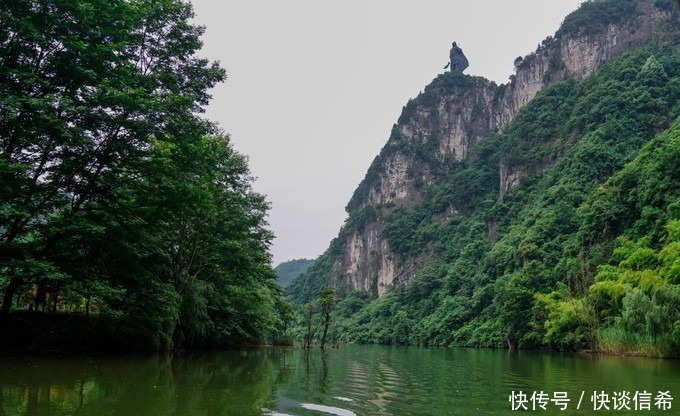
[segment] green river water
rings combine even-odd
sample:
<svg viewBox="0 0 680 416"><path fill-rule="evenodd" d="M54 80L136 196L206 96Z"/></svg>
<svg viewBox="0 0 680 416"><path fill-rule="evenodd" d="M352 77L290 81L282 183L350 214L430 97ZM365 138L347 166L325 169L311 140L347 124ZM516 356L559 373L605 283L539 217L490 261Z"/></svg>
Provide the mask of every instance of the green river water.
<svg viewBox="0 0 680 416"><path fill-rule="evenodd" d="M182 416L205 415L339 415L510 415L514 414L573 415L667 415L680 414L680 361L578 354L556 354L522 351L366 346L344 346L338 349L305 351L290 349L261 349L166 356L74 358L49 359L24 357L0 359L0 415L173 415Z"/></svg>

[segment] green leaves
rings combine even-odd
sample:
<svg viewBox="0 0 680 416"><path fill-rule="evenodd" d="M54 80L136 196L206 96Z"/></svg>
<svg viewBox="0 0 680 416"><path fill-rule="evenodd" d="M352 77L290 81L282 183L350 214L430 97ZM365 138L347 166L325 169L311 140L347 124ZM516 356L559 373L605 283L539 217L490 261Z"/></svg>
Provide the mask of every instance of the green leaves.
<svg viewBox="0 0 680 416"><path fill-rule="evenodd" d="M121 332L143 346L163 349L177 347L184 343L196 345L254 342L265 339L271 330L276 295L268 250L272 237L266 226L267 204L263 196L254 193L245 157L234 151L227 137L215 133L217 128L199 116L210 99L208 90L226 77L219 65L197 56L203 28L192 25L193 12L190 3L180 0L76 0L13 1L0 11L0 239L5 314L19 286L44 288L50 283L53 297L64 293L80 310L83 303L120 320Z"/></svg>
<svg viewBox="0 0 680 416"><path fill-rule="evenodd" d="M591 35L595 35L599 33L608 25L615 24L627 19L630 19L640 13L637 2L633 0L591 0L585 2L574 12L567 16L556 34L557 38L565 36L582 34Z"/></svg>

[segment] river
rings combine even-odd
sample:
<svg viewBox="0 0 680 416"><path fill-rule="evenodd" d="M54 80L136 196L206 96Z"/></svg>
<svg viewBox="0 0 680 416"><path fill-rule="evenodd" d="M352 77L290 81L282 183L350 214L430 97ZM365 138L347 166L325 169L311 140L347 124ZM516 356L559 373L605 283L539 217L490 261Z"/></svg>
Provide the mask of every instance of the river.
<svg viewBox="0 0 680 416"><path fill-rule="evenodd" d="M328 350L257 349L240 351L106 358L67 358L53 359L20 357L0 359L0 416L33 415L164 415L190 416L199 415L273 415L335 415L339 416L366 415L508 415L522 413L573 415L609 414L636 415L680 414L680 361L625 357L495 350L368 346L352 346Z"/></svg>

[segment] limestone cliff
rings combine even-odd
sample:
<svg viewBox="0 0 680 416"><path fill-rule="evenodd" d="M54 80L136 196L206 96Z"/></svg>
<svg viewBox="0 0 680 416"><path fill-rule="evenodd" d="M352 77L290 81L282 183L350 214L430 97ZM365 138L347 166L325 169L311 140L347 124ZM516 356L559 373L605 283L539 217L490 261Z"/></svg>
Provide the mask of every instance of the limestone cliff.
<svg viewBox="0 0 680 416"><path fill-rule="evenodd" d="M502 130L538 92L557 81L584 78L606 61L651 41L658 43L669 39L675 32L677 17L673 12L659 7L654 0L626 1L631 7L625 20L610 18L596 24L580 24L577 13L567 19L555 36L546 38L537 50L516 63L516 72L509 83L501 86L482 78L450 73L440 75L418 97L407 104L388 142L370 167L366 177L355 193L347 208L351 218L367 208L374 210L374 214L359 226L344 229L336 243L339 247L331 262L333 281L351 289L369 291L376 290L379 296L391 288L408 282L413 274L434 254L426 249L412 259L396 256L382 235L386 214L397 208L410 208L420 204L428 187L438 182L451 165L468 157L469 150L491 133ZM499 166L499 200L512 187L521 181L522 166L503 165ZM433 218L432 221L441 221L460 214L455 207L449 207L442 218ZM489 224L489 233L491 239L495 224Z"/></svg>

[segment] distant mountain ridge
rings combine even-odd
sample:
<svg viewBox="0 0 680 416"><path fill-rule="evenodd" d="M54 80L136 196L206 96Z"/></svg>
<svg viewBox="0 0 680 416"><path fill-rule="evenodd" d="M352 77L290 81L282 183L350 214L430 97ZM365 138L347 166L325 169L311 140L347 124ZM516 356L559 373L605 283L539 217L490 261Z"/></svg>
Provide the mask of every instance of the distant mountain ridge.
<svg viewBox="0 0 680 416"><path fill-rule="evenodd" d="M285 286L291 281L299 275L303 273L314 264L315 260L305 259L296 259L284 262L275 267L274 270L277 276L277 283L281 286Z"/></svg>

